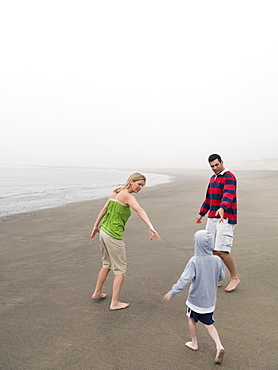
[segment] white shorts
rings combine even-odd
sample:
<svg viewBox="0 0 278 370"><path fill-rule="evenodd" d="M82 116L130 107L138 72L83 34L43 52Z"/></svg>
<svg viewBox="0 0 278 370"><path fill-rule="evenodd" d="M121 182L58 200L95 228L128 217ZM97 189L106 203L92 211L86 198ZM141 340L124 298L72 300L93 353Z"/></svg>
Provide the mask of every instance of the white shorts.
<svg viewBox="0 0 278 370"><path fill-rule="evenodd" d="M220 218L209 218L207 219L206 230L208 231L212 234L214 243L214 250L217 251L222 251L230 253L231 252L231 248L233 244L233 237L234 239L233 233L235 225L231 224L228 223L228 219L224 219L224 222L219 222Z"/></svg>

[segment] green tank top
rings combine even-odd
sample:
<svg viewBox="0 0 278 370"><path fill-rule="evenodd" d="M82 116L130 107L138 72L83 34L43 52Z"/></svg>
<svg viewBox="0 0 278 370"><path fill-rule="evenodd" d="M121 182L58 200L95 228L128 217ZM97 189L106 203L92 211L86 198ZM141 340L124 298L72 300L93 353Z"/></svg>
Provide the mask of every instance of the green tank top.
<svg viewBox="0 0 278 370"><path fill-rule="evenodd" d="M111 236L116 239L121 240L123 239L125 225L127 221L131 214L130 206L122 203L115 199L111 199L108 204L107 212L104 216L102 223L100 227L105 233Z"/></svg>

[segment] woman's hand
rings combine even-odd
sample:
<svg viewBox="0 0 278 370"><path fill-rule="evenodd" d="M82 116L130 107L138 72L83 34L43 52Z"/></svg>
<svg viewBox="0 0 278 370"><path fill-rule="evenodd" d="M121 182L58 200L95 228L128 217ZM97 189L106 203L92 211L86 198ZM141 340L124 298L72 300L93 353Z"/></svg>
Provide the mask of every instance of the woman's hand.
<svg viewBox="0 0 278 370"><path fill-rule="evenodd" d="M171 298L171 296L167 293L166 293L163 298L165 300L163 301L169 302Z"/></svg>
<svg viewBox="0 0 278 370"><path fill-rule="evenodd" d="M150 228L149 227L150 239L151 241L154 237L158 242L159 240L160 242L161 238L159 235L154 229Z"/></svg>
<svg viewBox="0 0 278 370"><path fill-rule="evenodd" d="M98 227L94 227L91 234L90 239L93 239L96 234L99 233L99 228Z"/></svg>

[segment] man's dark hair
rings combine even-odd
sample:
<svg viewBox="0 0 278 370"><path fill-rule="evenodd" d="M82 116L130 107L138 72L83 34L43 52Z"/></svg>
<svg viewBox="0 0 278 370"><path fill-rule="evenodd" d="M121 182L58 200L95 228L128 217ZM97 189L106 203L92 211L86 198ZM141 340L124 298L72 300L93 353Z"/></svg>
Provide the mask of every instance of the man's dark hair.
<svg viewBox="0 0 278 370"><path fill-rule="evenodd" d="M222 161L221 156L217 154L213 154L209 156L208 161L209 163L214 161L214 160L218 159L220 163Z"/></svg>

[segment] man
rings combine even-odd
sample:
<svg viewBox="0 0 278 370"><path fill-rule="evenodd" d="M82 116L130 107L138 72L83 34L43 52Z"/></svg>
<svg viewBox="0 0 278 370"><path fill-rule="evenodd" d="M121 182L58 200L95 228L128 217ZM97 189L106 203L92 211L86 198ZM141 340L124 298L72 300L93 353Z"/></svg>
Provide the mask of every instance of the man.
<svg viewBox="0 0 278 370"><path fill-rule="evenodd" d="M237 206L236 189L237 181L234 175L227 169L225 169L224 164L221 158L218 154L213 154L209 156L208 161L214 174L211 178L207 190L206 197L200 209L199 214L196 219L196 223L202 223L202 219L208 212L208 218L206 226L206 230L210 232L213 236L214 242L214 254L219 256L223 261L227 267L230 273L230 282L225 289L228 293L234 290L240 282L240 280L236 272L232 256L230 254L233 241L233 234L234 228L237 222ZM219 286L221 286L222 282L219 282Z"/></svg>

